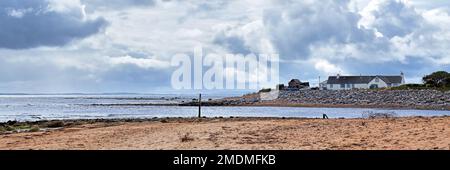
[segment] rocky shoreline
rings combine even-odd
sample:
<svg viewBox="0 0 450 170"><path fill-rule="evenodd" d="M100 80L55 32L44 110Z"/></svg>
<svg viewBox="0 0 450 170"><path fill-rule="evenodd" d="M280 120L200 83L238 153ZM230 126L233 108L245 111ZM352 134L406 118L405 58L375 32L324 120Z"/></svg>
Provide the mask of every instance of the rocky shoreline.
<svg viewBox="0 0 450 170"><path fill-rule="evenodd" d="M218 120L225 122L230 121L246 121L251 120L255 121L260 120L290 120L294 119L298 120L303 119L309 119L307 118L297 118L289 117L291 118L281 117L233 117L235 116L228 117L224 117L220 116L218 117L203 117L199 118L195 117L164 117L142 118L129 118L107 119L77 119L55 120L28 121L24 122L14 121L0 122L0 135L20 133L29 132L47 132L56 130L60 130L66 128L72 128L77 126L95 124L100 124L105 127L108 126L113 126L125 123L141 123L145 122L150 123L183 123L208 122Z"/></svg>
<svg viewBox="0 0 450 170"><path fill-rule="evenodd" d="M271 100L267 100L261 99L260 93L255 93L242 96L243 97L226 98L218 100L208 101L201 102L203 106L276 106L309 107L356 107L371 108L375 107L382 108L425 109L442 110L450 110L450 91L444 92L436 90L343 90L339 91L325 90L302 90L298 91L279 91L278 98ZM196 102L191 102L180 104L182 106L195 106L199 104Z"/></svg>

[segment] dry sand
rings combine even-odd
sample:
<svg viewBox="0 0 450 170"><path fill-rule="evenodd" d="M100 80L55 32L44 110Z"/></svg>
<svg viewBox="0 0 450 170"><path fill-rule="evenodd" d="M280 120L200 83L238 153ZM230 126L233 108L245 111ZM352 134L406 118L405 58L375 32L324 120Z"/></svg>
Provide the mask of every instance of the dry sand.
<svg viewBox="0 0 450 170"><path fill-rule="evenodd" d="M408 150L425 149L431 149L450 150L450 116L429 118L419 117L383 119L281 119L271 118L267 119L257 118L221 119L185 120L156 121L101 123L85 124L44 132L6 134L0 135L0 149L95 149L150 149L246 149L330 149L334 150L343 149L404 149Z"/></svg>

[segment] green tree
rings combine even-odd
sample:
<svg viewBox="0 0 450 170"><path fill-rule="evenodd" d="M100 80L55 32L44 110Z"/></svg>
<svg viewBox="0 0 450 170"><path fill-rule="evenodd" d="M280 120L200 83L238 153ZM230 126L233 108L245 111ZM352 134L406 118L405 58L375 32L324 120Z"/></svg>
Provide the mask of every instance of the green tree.
<svg viewBox="0 0 450 170"><path fill-rule="evenodd" d="M430 87L436 87L440 88L445 87L450 87L450 73L449 73L445 71L438 71L424 77L423 76L423 80L424 84Z"/></svg>

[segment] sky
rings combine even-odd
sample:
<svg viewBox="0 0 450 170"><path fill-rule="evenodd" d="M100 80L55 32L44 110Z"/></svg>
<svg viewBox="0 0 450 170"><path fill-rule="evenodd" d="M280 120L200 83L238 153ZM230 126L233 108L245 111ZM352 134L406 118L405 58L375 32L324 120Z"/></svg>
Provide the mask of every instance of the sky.
<svg viewBox="0 0 450 170"><path fill-rule="evenodd" d="M408 83L420 83L422 76L438 70L450 71L450 1L445 0L247 0L38 0L0 0L0 93L68 93L72 92L91 93L124 92L148 93L173 91L170 82L171 76L176 67L171 66L171 58L178 53L192 54L195 47L202 46L204 53L238 53L277 53L280 57L280 81L287 83L290 79L295 78L317 84L320 75L322 81L329 75L398 75L404 71Z"/></svg>

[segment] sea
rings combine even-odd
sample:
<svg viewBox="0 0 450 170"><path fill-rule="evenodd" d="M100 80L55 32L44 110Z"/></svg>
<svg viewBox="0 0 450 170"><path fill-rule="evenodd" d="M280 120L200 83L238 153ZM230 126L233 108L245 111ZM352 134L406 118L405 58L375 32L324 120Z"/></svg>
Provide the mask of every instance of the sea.
<svg viewBox="0 0 450 170"><path fill-rule="evenodd" d="M180 94L0 94L0 122L15 121L63 120L68 119L110 119L143 118L188 117L194 117L198 115L198 107L171 105L176 103L191 101L198 98L198 95ZM272 117L321 118L324 113L330 118L362 118L367 112L393 113L397 116L450 116L450 111L440 110L389 109L383 108L332 108L310 107L264 107L260 106L252 107L248 106L206 107L205 105L202 109L202 116L211 117ZM211 100L226 97L230 97L230 95L203 95L201 100Z"/></svg>

